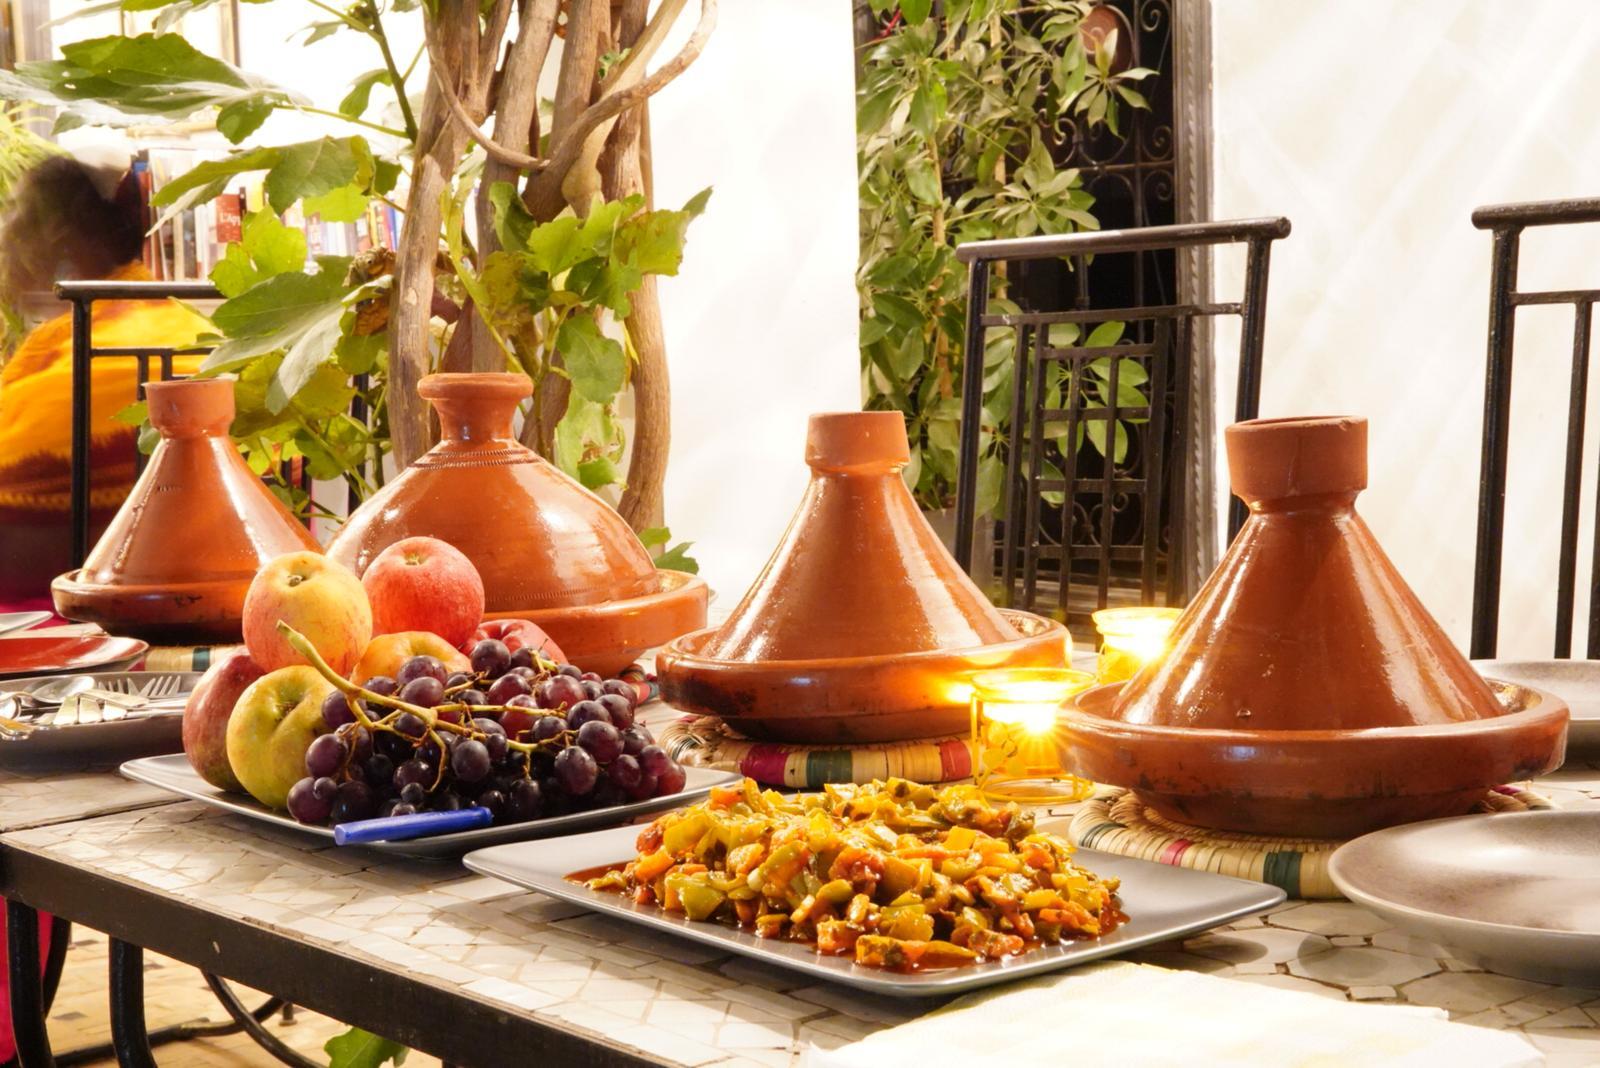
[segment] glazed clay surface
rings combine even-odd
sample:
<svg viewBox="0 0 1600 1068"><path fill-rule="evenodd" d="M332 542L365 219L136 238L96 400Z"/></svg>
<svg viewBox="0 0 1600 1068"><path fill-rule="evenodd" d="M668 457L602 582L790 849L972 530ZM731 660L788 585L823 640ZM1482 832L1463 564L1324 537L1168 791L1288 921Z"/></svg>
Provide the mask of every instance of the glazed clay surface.
<svg viewBox="0 0 1600 1068"><path fill-rule="evenodd" d="M151 382L144 387L151 420L162 439L129 496L79 571L59 577L52 586L58 609L69 618L99 623L109 631L160 641L238 641L244 593L260 565L281 553L320 548L310 532L288 511L247 466L226 433L234 415L233 382L219 379Z"/></svg>
<svg viewBox="0 0 1600 1068"><path fill-rule="evenodd" d="M1251 421L1227 428L1226 439L1233 490L1251 507L1251 517L1225 558L1175 626L1167 655L1130 680L1114 713L1123 722L1223 729L1339 729L1448 723L1497 716L1502 711L1493 694L1406 584L1353 507L1357 495L1367 484L1367 424L1362 418L1332 418Z"/></svg>
<svg viewBox="0 0 1600 1068"><path fill-rule="evenodd" d="M417 392L434 406L440 419L441 441L354 512L327 549L330 556L360 575L383 548L408 536L431 536L452 544L472 560L484 581L488 615L590 605L654 593L658 575L649 554L621 517L602 500L522 444L512 435L513 414L533 388L525 374L433 374L422 379Z"/></svg>
<svg viewBox="0 0 1600 1068"><path fill-rule="evenodd" d="M995 609L950 556L914 503L899 474L909 458L903 418L896 411L816 414L809 423L806 457L813 475L796 515L765 569L722 627L683 636L663 650L656 659L665 697L682 708L720 716L749 737L792 742L871 743L943 736L963 732L969 721L970 676L976 671L1010 667L1061 667L1069 654L1070 640L1062 624L1022 612Z"/></svg>
<svg viewBox="0 0 1600 1068"><path fill-rule="evenodd" d="M1496 693L1471 667L1410 590L1354 510L1355 497L1367 485L1365 420L1345 417L1250 421L1227 428L1226 439L1234 492L1251 506L1250 518L1218 567L1174 628L1168 653L1126 682L1080 694L1067 721L1082 773L1100 781L1134 788L1156 811L1181 822L1261 834L1341 838L1398 822L1464 813L1492 786L1547 772L1562 760L1568 713L1560 698L1521 686Z"/></svg>
<svg viewBox="0 0 1600 1068"><path fill-rule="evenodd" d="M765 568L722 628L700 649L701 655L732 661L792 660L864 656L977 647L1015 639L1020 636L954 561L916 506L900 475L909 458L903 415L897 412L821 413L810 418L805 457L813 475L795 516Z"/></svg>

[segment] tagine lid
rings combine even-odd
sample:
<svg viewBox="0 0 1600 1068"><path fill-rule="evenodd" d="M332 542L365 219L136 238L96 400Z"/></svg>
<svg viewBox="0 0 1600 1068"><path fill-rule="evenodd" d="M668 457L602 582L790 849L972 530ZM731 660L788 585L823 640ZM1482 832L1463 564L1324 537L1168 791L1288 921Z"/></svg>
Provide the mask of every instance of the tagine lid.
<svg viewBox="0 0 1600 1068"><path fill-rule="evenodd" d="M1305 730L1392 727L1462 722L1498 716L1503 711L1491 691L1408 586L1353 506L1367 482L1367 422L1355 416L1247 421L1226 428L1225 438L1233 491L1251 507L1251 516L1211 577L1175 625L1165 657L1147 666L1125 686L1110 715L1126 723L1231 730Z"/></svg>
<svg viewBox="0 0 1600 1068"><path fill-rule="evenodd" d="M519 441L513 433L513 416L533 390L528 376L518 373L429 374L420 381L417 392L437 410L442 440L353 513L328 547L328 555L361 575L383 548L407 536L424 535L445 540L470 558L484 580L490 615L522 615L545 610L591 606L654 595L664 583L638 536L609 504Z"/></svg>
<svg viewBox="0 0 1600 1068"><path fill-rule="evenodd" d="M903 415L890 411L820 413L809 419L805 456L813 474L795 516L765 568L723 626L698 651L705 658L737 662L817 660L974 648L1016 640L1020 636L956 563L923 516L900 476L910 456Z"/></svg>
<svg viewBox="0 0 1600 1068"><path fill-rule="evenodd" d="M162 437L143 473L74 578L87 587L159 587L176 589L236 580L246 586L264 562L281 553L306 549L321 551L317 541L248 467L227 434L236 410L231 379L189 379L146 383L144 387L150 421Z"/></svg>

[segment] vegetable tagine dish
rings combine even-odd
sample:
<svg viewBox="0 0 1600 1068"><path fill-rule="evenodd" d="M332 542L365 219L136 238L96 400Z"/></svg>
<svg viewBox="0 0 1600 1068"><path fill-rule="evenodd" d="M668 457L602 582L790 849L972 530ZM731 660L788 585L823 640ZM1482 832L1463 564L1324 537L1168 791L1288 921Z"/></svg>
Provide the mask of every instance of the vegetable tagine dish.
<svg viewBox="0 0 1600 1068"><path fill-rule="evenodd" d="M1072 863L1072 846L1061 837L1033 829L1033 816L1012 806L991 807L972 786L931 787L896 778L863 785L829 785L822 793L785 796L746 779L741 786L714 789L705 802L665 814L640 831L634 861L569 877L595 889L618 892L691 918L738 925L762 937L809 943L826 955L853 954L856 963L903 971L954 966L1020 954L1031 948L1108 933L1125 919L1119 909L1118 880L1100 877Z"/></svg>

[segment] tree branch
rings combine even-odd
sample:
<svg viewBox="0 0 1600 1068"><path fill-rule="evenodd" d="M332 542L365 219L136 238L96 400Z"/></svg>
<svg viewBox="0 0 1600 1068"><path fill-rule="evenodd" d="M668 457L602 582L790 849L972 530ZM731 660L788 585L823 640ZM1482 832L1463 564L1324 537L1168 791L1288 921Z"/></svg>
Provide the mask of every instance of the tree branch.
<svg viewBox="0 0 1600 1068"><path fill-rule="evenodd" d="M640 42L610 77L600 99L588 107L566 127L553 126L551 147L545 166L530 184L525 200L536 217L544 217L540 209L548 213L574 165L585 155L590 135L629 108L643 102L674 80L698 58L716 24L716 0L701 0L699 21L681 51L648 75L642 76L643 68L683 4L683 0L673 3L664 3L640 37ZM598 157L598 147L592 155Z"/></svg>

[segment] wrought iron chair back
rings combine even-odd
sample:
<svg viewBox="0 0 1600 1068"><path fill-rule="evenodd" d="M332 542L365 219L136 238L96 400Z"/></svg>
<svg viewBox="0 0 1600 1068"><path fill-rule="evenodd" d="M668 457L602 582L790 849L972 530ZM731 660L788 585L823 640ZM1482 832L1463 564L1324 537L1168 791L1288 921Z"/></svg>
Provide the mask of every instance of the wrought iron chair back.
<svg viewBox="0 0 1600 1068"><path fill-rule="evenodd" d="M90 457L91 361L98 358L135 358L139 393L155 371L157 381L173 380L175 357L208 353L211 346L95 346L93 339L93 307L96 301L178 299L196 301L220 299L221 295L211 284L202 282L109 281L72 281L57 283L56 294L71 304L72 328L71 461L71 509L72 567L80 567L88 553L91 530L90 485ZM279 478L308 492L312 483L306 465L287 462L280 466ZM359 390L366 388L364 376L357 379L358 393L350 409L353 417L365 421L367 413ZM147 459L141 452L136 457L136 470L142 473ZM358 503L352 490L350 508Z"/></svg>
<svg viewBox="0 0 1600 1068"><path fill-rule="evenodd" d="M1571 658L1577 576L1578 532L1593 307L1600 298L1600 290L1521 291L1518 287L1520 240L1524 229L1600 222L1600 198L1490 205L1473 211L1472 224L1493 234L1488 342L1472 616L1471 656L1491 659L1497 652L1516 308L1529 305L1569 305L1574 314L1558 561L1554 656ZM1590 604L1586 657L1600 659L1600 529L1598 525L1591 553Z"/></svg>
<svg viewBox="0 0 1600 1068"><path fill-rule="evenodd" d="M984 352L992 328L1013 329L1015 356L1000 530L1000 596L1007 606L1038 608L1040 563L1049 561L1058 577L1057 614L1066 618L1075 565L1094 560L1096 605L1107 606L1114 565L1137 566L1142 603L1154 603L1160 596L1157 566L1163 504L1168 492L1181 493L1182 479L1171 470L1171 456L1182 456L1189 390L1172 385L1188 382L1198 320L1233 314L1241 319L1241 345L1235 397L1236 419L1254 418L1258 409L1271 245L1290 232L1289 220L1279 217L973 242L957 247L957 257L969 265L954 556L973 573L984 378ZM1115 308L1090 308L1084 279L1092 257L1117 253L1145 254L1243 243L1246 247L1244 294L1235 302L1194 301ZM1078 279L1075 307L1063 311L991 310L991 280L995 264L1065 259ZM1136 543L1118 543L1112 534L1117 501L1138 498L1143 518ZM1111 320L1136 325L1129 341L1111 345L1086 345L1082 328ZM1116 454L1122 421L1144 422L1137 464L1118 464ZM1080 440L1095 433L1105 458L1099 472L1080 472ZM1125 402L1120 385L1141 375L1148 390L1141 403ZM1059 509L1059 539L1043 537L1042 508ZM1052 343L1051 326L1074 324L1072 343ZM1242 502L1231 503L1229 536L1236 534L1245 516ZM1169 567L1165 600L1177 599L1178 568ZM1097 400L1085 403L1090 369L1098 376ZM1163 455L1170 417L1173 454Z"/></svg>

